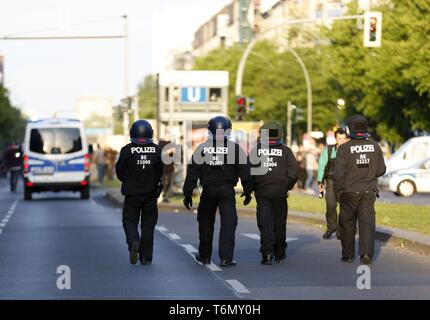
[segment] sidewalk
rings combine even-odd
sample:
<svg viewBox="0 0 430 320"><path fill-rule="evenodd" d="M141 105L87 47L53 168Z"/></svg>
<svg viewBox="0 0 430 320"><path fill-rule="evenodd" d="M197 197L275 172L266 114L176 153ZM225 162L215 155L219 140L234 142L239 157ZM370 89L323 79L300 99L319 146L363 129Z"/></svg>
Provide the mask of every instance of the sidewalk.
<svg viewBox="0 0 430 320"><path fill-rule="evenodd" d="M412 251L430 256L430 237L422 235L418 233L394 228L380 227L376 226L376 239L382 242L391 244L401 248L406 248ZM288 216L289 221L325 225L325 218L322 214L294 211L289 211ZM123 205L124 198L119 189L109 189L106 193L106 197L119 206ZM176 204L160 203L159 202L158 207L160 211L179 212L188 212L184 207ZM238 208L237 211L240 216L255 217L255 208Z"/></svg>

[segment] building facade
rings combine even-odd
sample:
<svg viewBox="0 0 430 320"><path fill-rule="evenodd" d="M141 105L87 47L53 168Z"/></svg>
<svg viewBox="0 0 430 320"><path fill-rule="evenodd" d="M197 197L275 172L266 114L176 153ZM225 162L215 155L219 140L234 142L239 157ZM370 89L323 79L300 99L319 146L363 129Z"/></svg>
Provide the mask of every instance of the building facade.
<svg viewBox="0 0 430 320"><path fill-rule="evenodd" d="M302 19L329 18L344 15L347 10L347 5L352 0L233 0L210 19L200 26L194 35L193 56L203 56L212 50L222 46L228 47L238 43L246 43L252 38L255 32L259 32L263 37L274 41L281 46L288 45L294 47L314 45L318 38L318 26L314 24L297 25L293 27L285 25L287 20ZM359 0L360 9L368 10L374 0ZM294 28L304 30L306 32L298 32L292 40L291 33Z"/></svg>

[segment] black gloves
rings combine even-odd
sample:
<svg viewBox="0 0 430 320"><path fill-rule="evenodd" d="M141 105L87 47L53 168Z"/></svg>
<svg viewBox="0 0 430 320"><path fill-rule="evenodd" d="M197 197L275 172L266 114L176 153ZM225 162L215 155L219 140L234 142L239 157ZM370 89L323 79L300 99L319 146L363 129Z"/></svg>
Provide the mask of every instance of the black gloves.
<svg viewBox="0 0 430 320"><path fill-rule="evenodd" d="M160 196L163 190L163 184L161 180L160 180L157 185L157 198Z"/></svg>
<svg viewBox="0 0 430 320"><path fill-rule="evenodd" d="M183 199L183 203L186 209L187 208L189 210L191 209L193 205L192 198L190 197L186 197Z"/></svg>
<svg viewBox="0 0 430 320"><path fill-rule="evenodd" d="M251 202L252 198L253 197L249 194L247 194L243 193L241 196L241 197L245 197L243 204L246 206L247 205Z"/></svg>

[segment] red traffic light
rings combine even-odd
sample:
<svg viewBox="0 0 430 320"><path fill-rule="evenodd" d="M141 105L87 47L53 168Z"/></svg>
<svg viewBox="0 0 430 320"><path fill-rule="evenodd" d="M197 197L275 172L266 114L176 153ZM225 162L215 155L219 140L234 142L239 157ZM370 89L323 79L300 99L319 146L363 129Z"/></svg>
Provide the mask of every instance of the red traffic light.
<svg viewBox="0 0 430 320"><path fill-rule="evenodd" d="M236 97L236 105L239 106L245 106L245 98L242 96L238 96L240 97Z"/></svg>

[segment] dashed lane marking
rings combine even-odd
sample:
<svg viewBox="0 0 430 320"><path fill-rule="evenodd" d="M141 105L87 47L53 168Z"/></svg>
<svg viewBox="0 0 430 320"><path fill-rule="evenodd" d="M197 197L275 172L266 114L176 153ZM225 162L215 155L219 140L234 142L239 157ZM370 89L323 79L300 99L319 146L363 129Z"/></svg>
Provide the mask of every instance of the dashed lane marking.
<svg viewBox="0 0 430 320"><path fill-rule="evenodd" d="M7 214L2 220L0 224L0 228L1 228L7 227L6 226L14 212L18 203L18 200L15 200L11 205L9 209ZM2 230L3 229L0 229L0 235L2 231Z"/></svg>
<svg viewBox="0 0 430 320"><path fill-rule="evenodd" d="M241 234L244 236L251 239L256 240L260 240L260 236L256 234L252 234L244 233L246 234Z"/></svg>
<svg viewBox="0 0 430 320"><path fill-rule="evenodd" d="M190 244L183 244L182 246L187 252L192 253L197 253L198 251L195 247Z"/></svg>
<svg viewBox="0 0 430 320"><path fill-rule="evenodd" d="M176 240L180 240L181 238L178 234L174 233L170 233L168 234L171 239Z"/></svg>
<svg viewBox="0 0 430 320"><path fill-rule="evenodd" d="M212 271L217 272L222 271L222 269L220 268L212 262L210 264L206 265L207 268Z"/></svg>
<svg viewBox="0 0 430 320"><path fill-rule="evenodd" d="M260 240L260 235L256 234L245 233L241 235L251 239L256 240ZM286 241L289 242L293 241L297 241L299 239L295 237L287 237Z"/></svg>
<svg viewBox="0 0 430 320"><path fill-rule="evenodd" d="M250 291L241 283L237 280L233 279L229 280L226 280L226 281L236 292L244 294L245 293L250 293Z"/></svg>
<svg viewBox="0 0 430 320"><path fill-rule="evenodd" d="M168 229L161 225L160 226L156 226L155 229L160 232L167 232L168 230Z"/></svg>

